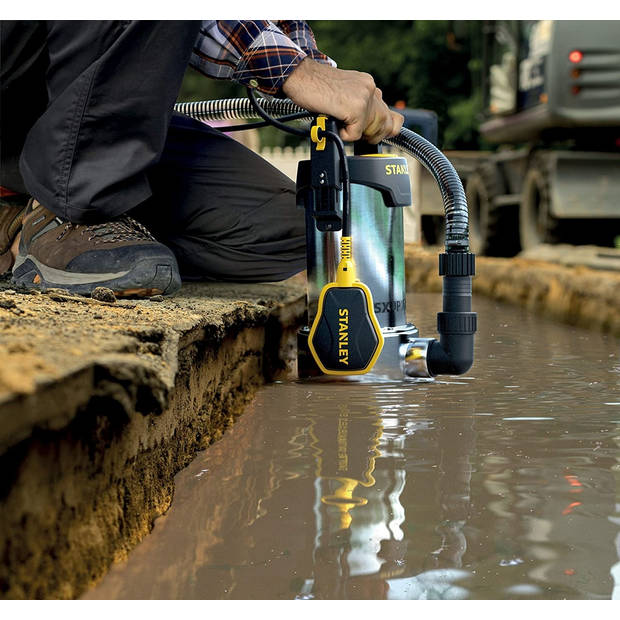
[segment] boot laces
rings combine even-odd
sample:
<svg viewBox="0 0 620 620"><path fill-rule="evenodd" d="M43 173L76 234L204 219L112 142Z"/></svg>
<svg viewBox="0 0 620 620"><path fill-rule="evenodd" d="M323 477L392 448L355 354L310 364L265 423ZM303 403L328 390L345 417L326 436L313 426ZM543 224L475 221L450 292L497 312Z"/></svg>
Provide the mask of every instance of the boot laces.
<svg viewBox="0 0 620 620"><path fill-rule="evenodd" d="M155 241L155 239L145 226L129 216L123 216L119 218L108 222L89 225L73 225L76 230L82 227L82 234L88 234L88 239L96 242L109 243L124 241Z"/></svg>

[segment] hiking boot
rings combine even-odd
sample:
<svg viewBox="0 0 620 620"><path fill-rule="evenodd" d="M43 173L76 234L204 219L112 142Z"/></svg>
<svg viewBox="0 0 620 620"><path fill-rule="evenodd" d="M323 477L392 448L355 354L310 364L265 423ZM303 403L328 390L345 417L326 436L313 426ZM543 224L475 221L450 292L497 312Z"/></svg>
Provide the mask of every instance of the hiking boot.
<svg viewBox="0 0 620 620"><path fill-rule="evenodd" d="M73 224L58 217L35 200L30 200L24 216L18 255L13 268L13 281L29 288L64 288L75 294L88 295L97 287L108 287L119 297L130 296L143 297L172 293L182 287L176 260L171 250L156 241L146 228L129 216L124 216L105 223L86 225Z"/></svg>
<svg viewBox="0 0 620 620"><path fill-rule="evenodd" d="M11 251L11 247L15 239L21 228L22 219L28 200L28 196L24 194L17 194L0 187L0 276L10 272L14 259Z"/></svg>

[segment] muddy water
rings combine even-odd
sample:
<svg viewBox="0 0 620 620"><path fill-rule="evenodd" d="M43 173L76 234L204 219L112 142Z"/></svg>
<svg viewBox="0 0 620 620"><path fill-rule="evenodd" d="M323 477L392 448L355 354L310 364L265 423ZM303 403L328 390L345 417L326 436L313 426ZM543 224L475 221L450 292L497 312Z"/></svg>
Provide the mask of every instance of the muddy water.
<svg viewBox="0 0 620 620"><path fill-rule="evenodd" d="M168 513L156 522L153 533L86 598L328 599L515 599L620 599L620 341L600 334L558 325L514 308L477 298L474 305L480 316L475 366L466 377L410 384L369 381L352 384L282 382L264 388L236 425L178 476L175 499ZM419 294L407 303L423 336L432 336L440 296Z"/></svg>

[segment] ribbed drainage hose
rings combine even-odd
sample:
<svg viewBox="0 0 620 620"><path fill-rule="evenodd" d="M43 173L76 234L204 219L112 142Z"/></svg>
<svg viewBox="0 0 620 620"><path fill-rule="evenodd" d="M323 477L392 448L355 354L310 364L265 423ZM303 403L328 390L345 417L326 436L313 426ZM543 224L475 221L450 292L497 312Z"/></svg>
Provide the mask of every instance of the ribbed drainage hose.
<svg viewBox="0 0 620 620"><path fill-rule="evenodd" d="M459 177L449 160L432 144L417 134L403 127L397 137L386 139L384 142L407 152L425 166L436 180L439 186L445 210L445 246L447 252L468 252L468 210L464 190ZM248 98L233 98L220 100L179 103L174 106L176 111L202 121L237 119L248 119L259 118ZM275 99L258 99L266 112L277 117L300 113L305 110L289 100ZM308 111L308 119L314 115Z"/></svg>
<svg viewBox="0 0 620 620"><path fill-rule="evenodd" d="M219 100L178 103L174 106L175 111L199 120L218 120L241 119L259 118L248 98L232 98ZM269 113L276 116L283 116L306 111L289 100L275 99L259 99L261 106ZM308 111L308 118L313 118L313 114Z"/></svg>
<svg viewBox="0 0 620 620"><path fill-rule="evenodd" d="M447 252L468 252L469 246L468 211L465 194L460 178L450 161L432 144L417 134L403 127L397 137L384 139L385 143L395 146L407 152L420 162L434 177L439 186L445 211L445 247Z"/></svg>

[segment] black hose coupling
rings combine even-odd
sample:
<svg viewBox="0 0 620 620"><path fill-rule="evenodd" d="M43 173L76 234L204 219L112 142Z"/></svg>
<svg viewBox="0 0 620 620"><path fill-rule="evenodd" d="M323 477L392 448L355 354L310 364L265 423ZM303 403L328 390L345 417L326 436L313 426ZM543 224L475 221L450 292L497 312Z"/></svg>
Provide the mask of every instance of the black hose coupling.
<svg viewBox="0 0 620 620"><path fill-rule="evenodd" d="M471 279L475 272L475 254L466 252L448 252L439 256L439 274L444 276L443 289L443 311L437 314L437 329L440 335L440 341L433 341L429 347L427 360L429 372L433 375L443 374L460 375L468 371L473 363L474 335L477 329L477 314L471 311L472 285Z"/></svg>
<svg viewBox="0 0 620 620"><path fill-rule="evenodd" d="M475 275L475 254L467 252L448 252L439 255L439 275L444 276L471 276Z"/></svg>

